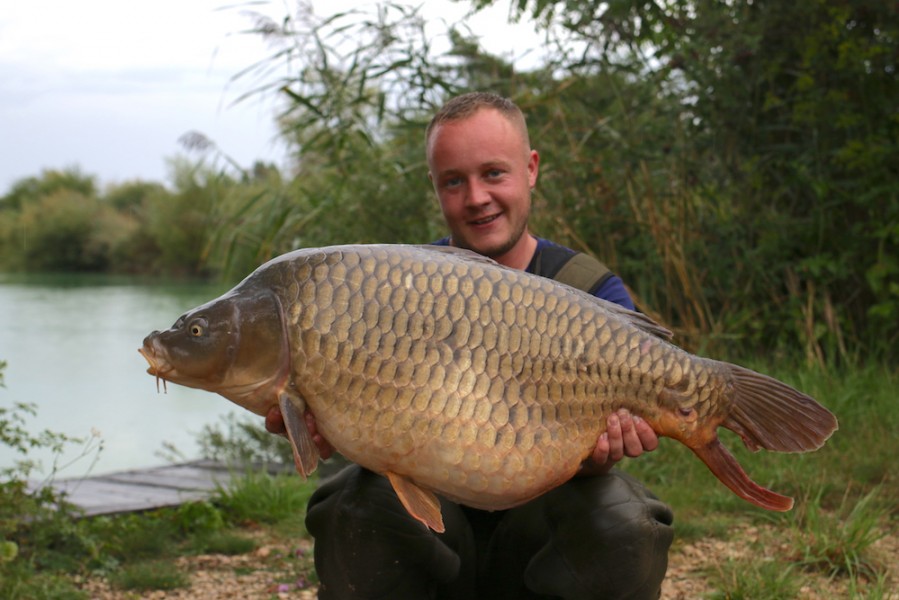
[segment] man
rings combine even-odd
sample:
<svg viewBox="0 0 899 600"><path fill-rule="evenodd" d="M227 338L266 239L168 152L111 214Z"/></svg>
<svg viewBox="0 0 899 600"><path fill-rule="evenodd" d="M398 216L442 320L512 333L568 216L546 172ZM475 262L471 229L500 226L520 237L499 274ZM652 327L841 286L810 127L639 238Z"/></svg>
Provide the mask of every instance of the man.
<svg viewBox="0 0 899 600"><path fill-rule="evenodd" d="M505 511L479 511L440 499L447 532L434 534L407 514L386 479L353 464L323 483L310 500L306 523L315 540L315 563L321 582L320 599L498 599L561 598L566 600L658 598L667 565L667 553L673 536L671 511L634 479L610 468L624 456L635 457L658 446L658 438L646 422L623 411L609 416L607 428L578 477L523 506ZM530 147L525 119L514 102L493 94L476 92L453 98L435 116L425 132L429 174L451 235L439 243L470 249L508 266L540 274L543 255L576 254L531 234L528 229L531 195L538 178L539 154ZM632 303L619 277L606 276L591 293L633 309ZM284 430L277 412L268 415L265 426L276 433ZM313 418L306 421L325 457L331 448L315 431Z"/></svg>

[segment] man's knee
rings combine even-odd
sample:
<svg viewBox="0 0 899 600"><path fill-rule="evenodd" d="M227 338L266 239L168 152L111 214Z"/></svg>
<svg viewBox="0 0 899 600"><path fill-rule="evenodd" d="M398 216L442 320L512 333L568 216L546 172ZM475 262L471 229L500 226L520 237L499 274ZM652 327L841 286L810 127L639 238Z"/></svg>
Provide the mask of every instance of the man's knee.
<svg viewBox="0 0 899 600"><path fill-rule="evenodd" d="M673 515L670 509L634 478L617 471L605 476L576 479L546 495L544 512L550 534L549 542L534 556L524 574L529 587L536 592L560 596L567 600L599 598L625 598L632 599L657 598L667 569L668 551L673 538Z"/></svg>
<svg viewBox="0 0 899 600"><path fill-rule="evenodd" d="M409 515L385 478L354 465L325 481L311 497L307 511L306 528L315 539L314 553L316 569L322 584L319 594L321 598L426 598L433 586L455 580L460 572L460 557L456 551ZM450 507L448 520L452 523L453 515Z"/></svg>

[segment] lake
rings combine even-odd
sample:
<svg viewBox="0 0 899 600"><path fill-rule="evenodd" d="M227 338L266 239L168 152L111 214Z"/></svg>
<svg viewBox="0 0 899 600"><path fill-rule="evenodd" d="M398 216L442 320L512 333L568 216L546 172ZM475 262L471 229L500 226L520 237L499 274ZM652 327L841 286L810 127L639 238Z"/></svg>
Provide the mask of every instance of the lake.
<svg viewBox="0 0 899 600"><path fill-rule="evenodd" d="M56 475L61 478L164 464L160 451L167 442L189 459L198 457L197 435L205 425L220 423L229 412L252 418L251 414L217 395L171 384L157 393L155 379L146 373L147 363L137 351L144 337L153 330L167 328L184 312L226 291L228 286L193 283L156 282L134 278L65 275L55 276L0 275L0 360L6 360L5 388L0 388L0 407L11 408L13 401L36 404L37 416L27 418L27 429L33 433L45 429L87 439L97 431L104 446L91 470L92 457L80 458L81 446L70 446L57 464L75 461ZM0 467L12 466L18 457L6 445L0 445ZM42 461L45 476L52 465L52 452L28 455Z"/></svg>

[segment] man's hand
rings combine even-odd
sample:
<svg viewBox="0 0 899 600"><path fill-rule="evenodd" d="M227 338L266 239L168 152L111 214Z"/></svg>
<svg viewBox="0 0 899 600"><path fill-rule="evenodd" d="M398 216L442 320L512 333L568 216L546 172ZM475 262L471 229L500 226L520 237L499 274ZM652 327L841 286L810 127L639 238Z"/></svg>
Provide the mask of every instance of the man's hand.
<svg viewBox="0 0 899 600"><path fill-rule="evenodd" d="M321 459L325 460L331 457L334 452L334 448L330 444L317 430L314 417L311 412L306 411L304 415L306 425L312 437L313 441L318 448ZM278 406L273 406L265 416L265 429L271 433L287 437L287 431L283 416Z"/></svg>
<svg viewBox="0 0 899 600"><path fill-rule="evenodd" d="M639 456L643 453L655 450L659 444L657 435L647 422L638 416L632 415L626 409L622 409L610 415L607 422L607 431L600 436L595 447L592 455L582 466L580 474L585 475L597 475L606 473L619 461L625 456L634 458Z"/></svg>
<svg viewBox="0 0 899 600"><path fill-rule="evenodd" d="M286 436L287 434L285 423L279 407L275 404L268 412L265 417L265 427L268 432L278 435Z"/></svg>

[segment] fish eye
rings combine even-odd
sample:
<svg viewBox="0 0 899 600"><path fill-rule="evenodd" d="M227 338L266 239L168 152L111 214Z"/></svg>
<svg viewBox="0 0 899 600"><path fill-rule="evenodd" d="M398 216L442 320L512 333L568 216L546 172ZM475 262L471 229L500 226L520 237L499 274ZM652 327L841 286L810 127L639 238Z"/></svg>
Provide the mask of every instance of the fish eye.
<svg viewBox="0 0 899 600"><path fill-rule="evenodd" d="M193 337L200 337L204 335L207 327L206 319L202 318L197 318L190 323L188 327L189 334Z"/></svg>

